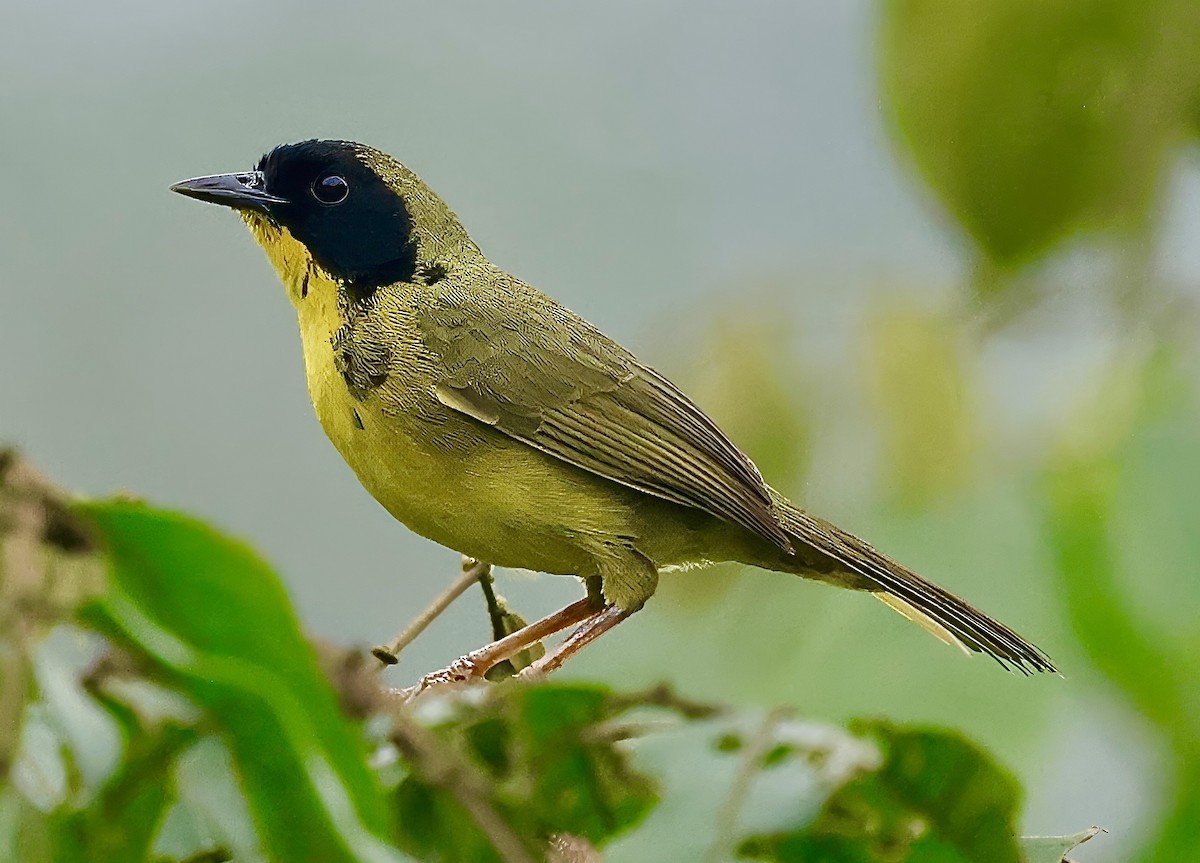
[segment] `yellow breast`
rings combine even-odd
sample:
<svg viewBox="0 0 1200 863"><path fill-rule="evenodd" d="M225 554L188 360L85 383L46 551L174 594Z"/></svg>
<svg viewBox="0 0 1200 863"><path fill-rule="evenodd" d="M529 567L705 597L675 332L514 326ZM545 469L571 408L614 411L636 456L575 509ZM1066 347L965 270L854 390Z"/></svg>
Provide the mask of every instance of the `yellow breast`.
<svg viewBox="0 0 1200 863"><path fill-rule="evenodd" d="M594 574L596 549L603 550L608 537L644 534L638 514L630 507L631 491L556 459L442 405L434 394L437 372L414 327L405 324L418 297L401 290L377 295L370 318L355 322L339 285L314 264L307 250L286 231L252 214L247 220L280 277L297 312L309 392L318 418L328 437L364 486L391 514L414 531L452 549L504 566L522 567L551 573ZM348 337L363 355L349 361L343 355Z"/></svg>

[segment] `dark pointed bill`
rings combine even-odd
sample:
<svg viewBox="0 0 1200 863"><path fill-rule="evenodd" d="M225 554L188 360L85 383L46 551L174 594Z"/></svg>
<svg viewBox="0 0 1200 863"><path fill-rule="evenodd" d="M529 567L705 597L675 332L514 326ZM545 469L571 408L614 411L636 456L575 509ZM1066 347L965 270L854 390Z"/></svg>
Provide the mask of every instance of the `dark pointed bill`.
<svg viewBox="0 0 1200 863"><path fill-rule="evenodd" d="M286 204L287 200L267 193L264 189L264 178L260 171L214 175L185 180L171 186L171 191L203 201L241 209L248 209L266 213L272 204Z"/></svg>

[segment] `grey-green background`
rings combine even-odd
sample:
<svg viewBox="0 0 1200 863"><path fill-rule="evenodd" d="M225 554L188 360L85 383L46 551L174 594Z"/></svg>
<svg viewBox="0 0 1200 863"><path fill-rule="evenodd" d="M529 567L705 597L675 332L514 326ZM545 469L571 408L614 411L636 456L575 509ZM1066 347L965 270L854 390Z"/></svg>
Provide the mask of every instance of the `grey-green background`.
<svg viewBox="0 0 1200 863"><path fill-rule="evenodd" d="M1088 669L1065 620L1026 474L1060 434L1062 419L1107 373L1129 335L1126 321L1088 292L1105 251L1079 246L1056 261L1042 310L1016 324L992 326L968 287L974 275L966 242L909 169L887 132L876 62L877 4L865 2L625 2L181 3L4 0L0 8L0 261L0 439L15 442L56 478L87 494L124 490L201 515L250 540L281 570L310 629L341 642L373 644L388 636L455 574L458 557L407 532L366 495L323 437L307 400L293 314L261 253L231 213L169 195L167 185L190 175L248 169L273 144L310 137L356 138L398 155L446 198L490 257L590 319L691 390L788 491L1015 626L1062 662L1064 678L1019 679L980 658L963 659L870 600L768 574L677 575L634 622L588 651L568 673L626 683L671 679L688 695L757 704L788 703L817 718L879 713L952 725L984 741L1028 783L1027 832L1072 832L1099 823L1112 833L1077 852L1081 861L1125 860L1164 804L1170 756L1119 694ZM950 479L906 497L888 463L897 374L922 407L922 362L936 378L946 357L958 364L937 397L958 431L947 439ZM1171 165L1150 260L1173 298L1193 303L1200 270L1200 175L1190 154ZM483 642L482 605L472 593L440 620L393 672L401 683ZM500 589L530 618L576 596L574 581L503 572ZM1178 478L1166 456L1143 491Z"/></svg>

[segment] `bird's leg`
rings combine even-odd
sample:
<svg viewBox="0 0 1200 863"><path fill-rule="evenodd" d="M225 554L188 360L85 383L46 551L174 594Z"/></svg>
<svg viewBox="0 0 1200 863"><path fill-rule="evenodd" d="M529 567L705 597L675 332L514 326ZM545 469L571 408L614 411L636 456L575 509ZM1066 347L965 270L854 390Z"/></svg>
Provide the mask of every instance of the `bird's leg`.
<svg viewBox="0 0 1200 863"><path fill-rule="evenodd" d="M398 654L421 634L446 608L475 582L483 582L491 577L491 565L464 555L462 559L460 576L422 612L387 644L375 647L371 652L381 663L377 670L398 663Z"/></svg>
<svg viewBox="0 0 1200 863"><path fill-rule="evenodd" d="M614 605L609 605L592 614L586 619L551 653L540 659L519 673L519 679L538 679L558 669L576 652L633 614L637 609L626 610Z"/></svg>
<svg viewBox="0 0 1200 863"><path fill-rule="evenodd" d="M433 686L481 679L491 667L559 631L587 619L596 613L595 600L590 596L579 600L554 613L484 647L463 656L444 669L426 675L414 686L399 692L401 697L411 697Z"/></svg>

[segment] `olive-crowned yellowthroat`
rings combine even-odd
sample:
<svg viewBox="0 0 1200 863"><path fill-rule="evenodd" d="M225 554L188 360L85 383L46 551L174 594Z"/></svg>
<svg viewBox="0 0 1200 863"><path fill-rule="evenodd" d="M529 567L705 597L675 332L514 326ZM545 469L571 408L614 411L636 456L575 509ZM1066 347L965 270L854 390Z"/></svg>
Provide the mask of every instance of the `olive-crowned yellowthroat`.
<svg viewBox="0 0 1200 863"><path fill-rule="evenodd" d="M1002 665L1026 671L1054 671L1048 658L1015 632L834 525L803 511L765 483L752 461L676 386L571 311L489 262L445 203L409 169L379 150L351 142L315 140L273 148L250 172L193 178L171 187L178 193L237 209L282 279L298 317L310 395L324 431L370 493L399 521L440 544L492 564L583 577L590 597L467 658L461 676L472 676L552 631L581 623L560 649L537 663L545 671L641 607L655 592L660 572L730 560L869 592L946 642L995 657Z"/></svg>

